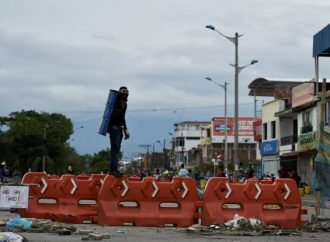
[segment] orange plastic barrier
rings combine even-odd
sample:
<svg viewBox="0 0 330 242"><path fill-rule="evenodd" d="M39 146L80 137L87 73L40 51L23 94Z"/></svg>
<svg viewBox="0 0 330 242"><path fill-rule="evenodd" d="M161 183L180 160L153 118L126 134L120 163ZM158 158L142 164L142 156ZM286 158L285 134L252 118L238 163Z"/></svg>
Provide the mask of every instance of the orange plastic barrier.
<svg viewBox="0 0 330 242"><path fill-rule="evenodd" d="M44 218L62 222L81 223L85 221L89 221L93 222L93 218L97 215L97 197L103 180L106 175L95 174L90 176L82 175L77 176L71 175L64 175L60 177L56 176L48 176L44 173L40 172L33 172L24 174L21 184L30 186L29 193L29 201L27 209L17 209L17 212L23 217Z"/></svg>
<svg viewBox="0 0 330 242"><path fill-rule="evenodd" d="M196 212L196 208L195 204L198 199L196 180L186 177L176 177L171 181L163 180L159 181L155 178L151 177L147 177L141 180L135 178L131 179L124 177L120 178L116 178L112 176L107 176L99 193L98 202L99 200L99 211L96 220L98 224L119 226L127 224L139 226L156 226L161 227L167 225L172 225L182 227L189 226L197 222Z"/></svg>
<svg viewBox="0 0 330 242"><path fill-rule="evenodd" d="M215 177L208 180L205 191L203 195L203 211L201 216L203 225L209 225L219 223L224 223L232 219L235 214L248 218L256 218L260 219L269 225L276 225L285 228L296 228L302 223L301 218L302 211L301 208L301 198L298 189L294 180L290 179L277 179L274 183L264 182L260 182L255 179L250 179L243 183L230 183L227 178L220 178Z"/></svg>
<svg viewBox="0 0 330 242"><path fill-rule="evenodd" d="M71 175L55 176L49 176L41 172L33 172L23 175L22 184L30 186L29 195L29 204L28 209L16 209L22 217L46 218L58 221L76 223L82 223L86 221L97 222L98 224L118 226L128 224L139 226L159 226L172 225L182 227L186 227L197 223L200 218L203 225L208 225L226 222L234 218L236 214L248 218L257 218L269 225L275 225L285 228L296 228L302 223L301 216L305 211L301 209L301 198L295 181L291 179L277 179L274 183L270 181L259 181L255 179L250 179L243 183L231 183L228 178L214 177L208 180L203 196L203 200L199 200L196 183L194 179L186 177L174 177L171 181L165 180L158 180L153 177L147 177L143 179L139 177L125 177L118 178L106 175L93 175L89 176L82 174L78 176ZM197 211L202 207L202 212Z"/></svg>

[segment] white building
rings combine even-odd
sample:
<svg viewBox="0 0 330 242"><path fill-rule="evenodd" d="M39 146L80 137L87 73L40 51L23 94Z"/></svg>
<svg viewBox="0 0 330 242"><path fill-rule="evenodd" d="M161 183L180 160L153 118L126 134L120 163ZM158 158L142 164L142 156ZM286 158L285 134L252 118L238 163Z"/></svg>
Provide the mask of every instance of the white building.
<svg viewBox="0 0 330 242"><path fill-rule="evenodd" d="M198 154L198 146L201 142L203 138L207 136L205 129L201 128L210 124L210 122L204 121L185 121L174 124L175 128L175 135L174 133L175 140L175 144L174 148L175 154L175 164L171 164L178 168L182 162L186 167L190 167L195 166L200 164L202 158L199 155L195 156L195 150Z"/></svg>

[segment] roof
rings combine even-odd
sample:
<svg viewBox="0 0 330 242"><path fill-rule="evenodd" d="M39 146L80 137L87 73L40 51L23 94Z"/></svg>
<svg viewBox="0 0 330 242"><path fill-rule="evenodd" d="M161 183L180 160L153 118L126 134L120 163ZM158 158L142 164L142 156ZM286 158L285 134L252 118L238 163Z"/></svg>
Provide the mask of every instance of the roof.
<svg viewBox="0 0 330 242"><path fill-rule="evenodd" d="M313 36L313 57L320 56L325 56L329 57L330 55L330 24L329 24Z"/></svg>
<svg viewBox="0 0 330 242"><path fill-rule="evenodd" d="M297 81L281 80L272 80L264 78L256 78L247 86L250 90L249 92L249 96L257 96L274 97L275 95L275 90L281 88L285 88L290 89L288 88L293 87L301 84L306 82L306 80L304 81Z"/></svg>

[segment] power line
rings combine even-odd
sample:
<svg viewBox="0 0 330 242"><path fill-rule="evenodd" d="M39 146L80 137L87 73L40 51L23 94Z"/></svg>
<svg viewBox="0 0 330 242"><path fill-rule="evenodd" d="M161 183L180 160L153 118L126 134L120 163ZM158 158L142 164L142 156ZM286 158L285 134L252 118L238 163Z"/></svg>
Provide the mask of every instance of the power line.
<svg viewBox="0 0 330 242"><path fill-rule="evenodd" d="M214 105L212 106L193 106L181 107L163 108L158 108L140 109L129 109L129 112L160 112L185 110L200 109L204 109L215 108L224 107L224 105ZM102 110L74 110L70 111L63 111L63 113L101 113L104 111ZM252 104L254 103L242 103L244 104L240 104L240 106L254 105ZM229 106L232 106L232 104L229 104Z"/></svg>

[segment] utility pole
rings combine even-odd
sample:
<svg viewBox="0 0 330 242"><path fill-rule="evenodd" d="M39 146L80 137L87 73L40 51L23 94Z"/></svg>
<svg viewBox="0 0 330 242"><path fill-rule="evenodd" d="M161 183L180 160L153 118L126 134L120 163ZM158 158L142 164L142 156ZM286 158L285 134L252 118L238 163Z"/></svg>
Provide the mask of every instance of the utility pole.
<svg viewBox="0 0 330 242"><path fill-rule="evenodd" d="M139 147L145 148L147 149L146 158L144 160L144 168L145 170L149 170L150 165L149 158L149 147L152 145L145 144L141 144L143 145L139 145Z"/></svg>

